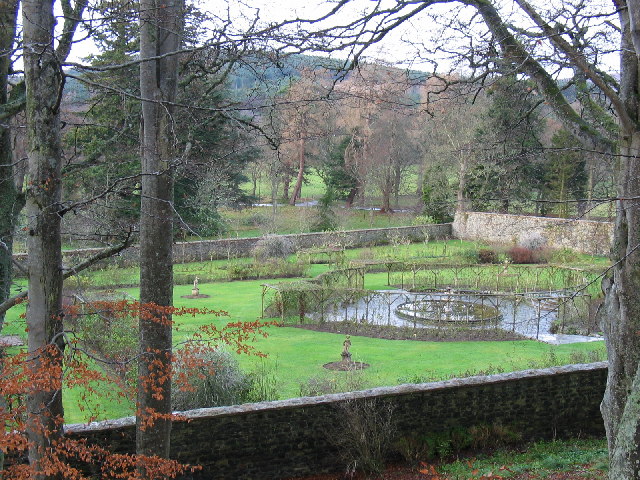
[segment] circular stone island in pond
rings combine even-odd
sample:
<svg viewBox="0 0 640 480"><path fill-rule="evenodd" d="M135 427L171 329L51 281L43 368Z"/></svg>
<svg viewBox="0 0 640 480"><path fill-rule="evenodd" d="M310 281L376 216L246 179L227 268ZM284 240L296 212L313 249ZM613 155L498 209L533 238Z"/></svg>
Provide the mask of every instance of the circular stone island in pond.
<svg viewBox="0 0 640 480"><path fill-rule="evenodd" d="M419 300L411 302L406 302L400 305L396 309L396 315L406 320L413 320L430 324L443 322L452 323L482 324L499 322L502 317L498 309L490 305L478 304L474 302L439 298L435 299Z"/></svg>

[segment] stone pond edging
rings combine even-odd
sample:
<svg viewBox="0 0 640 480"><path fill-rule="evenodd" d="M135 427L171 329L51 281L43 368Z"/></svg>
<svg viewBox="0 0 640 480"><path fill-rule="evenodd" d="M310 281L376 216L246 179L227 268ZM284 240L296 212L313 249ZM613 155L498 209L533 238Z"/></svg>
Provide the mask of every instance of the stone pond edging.
<svg viewBox="0 0 640 480"><path fill-rule="evenodd" d="M430 383L382 387L363 391L234 406L202 409L184 412L185 421L175 421L172 433L172 451L175 458L182 462L202 465L203 470L189 478L208 479L281 479L286 477L333 471L342 468L335 445L331 441L331 436L339 435L344 425L340 405L371 400L391 406L393 420L399 437L422 433L447 431L453 428L497 424L516 429L527 439L551 438L582 434L605 435L599 408L606 384L607 363L601 362L466 378ZM135 418L128 417L86 425L78 424L65 426L66 434L109 446L117 453L131 453L135 449Z"/></svg>

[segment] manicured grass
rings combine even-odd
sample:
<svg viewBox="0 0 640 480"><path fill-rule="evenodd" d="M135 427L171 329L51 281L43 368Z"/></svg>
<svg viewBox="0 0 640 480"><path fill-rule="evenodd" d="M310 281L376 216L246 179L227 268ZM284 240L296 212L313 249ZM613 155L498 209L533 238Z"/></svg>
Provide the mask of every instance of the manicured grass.
<svg viewBox="0 0 640 480"><path fill-rule="evenodd" d="M465 253L476 248L476 243L457 240L449 240L405 245L375 246L377 247L345 250L345 256L346 260L376 260L429 259L434 262L457 263L465 263ZM139 267L120 268L108 267L100 270L86 271L80 275L80 279L74 278L67 281L67 287L71 289L90 286L95 287L113 285L134 285L138 283L139 277ZM190 284L196 275L210 280L224 282L229 278L225 267L229 264L228 260L205 261L174 265L174 278L177 283ZM328 265L311 265L306 275L314 276L328 269ZM240 258L229 261L233 263L250 263L252 258ZM303 253L298 256L301 261L307 261L309 257ZM288 260L295 261L297 255L292 255ZM321 254L317 258L323 258ZM23 287L27 283L22 282Z"/></svg>
<svg viewBox="0 0 640 480"><path fill-rule="evenodd" d="M301 193L302 198L319 199L325 192L326 187L321 178L314 169L305 174L305 181L302 186ZM257 183L256 194L262 202L267 202L271 200L271 179L266 175L262 175ZM253 186L251 180L241 185L241 187L247 194L251 194ZM277 194L277 198L280 200L283 193L283 185L279 182ZM293 190L294 183L292 181L290 192Z"/></svg>
<svg viewBox="0 0 640 480"><path fill-rule="evenodd" d="M535 341L497 342L442 342L394 341L363 337L352 338L352 352L355 360L371 364L370 368L362 372L363 382L367 387L398 384L416 377L444 377L453 374L501 368L506 371L524 369L541 364L545 358L557 359L558 364L567 363L571 352L603 351L605 346L601 342L565 345L554 347ZM343 372L330 372L323 368L323 364L339 360L344 336L289 327L269 327L269 338L256 340L255 345L258 349L269 356L267 361L277 368L282 399L298 395L301 384L311 377L331 375L338 377L345 376ZM175 304L226 310L229 314L229 318L214 319L214 323L221 324L226 321L254 320L260 316L261 281L244 281L217 284L200 285L201 293L211 295L208 299L190 300L179 297L189 293L190 286L177 286L175 292ZM178 332L176 340L197 328L206 319L186 317L176 319ZM375 274L367 277L368 288L379 288L386 280L386 274ZM254 367L259 359L255 357L239 356L240 364L248 370Z"/></svg>
<svg viewBox="0 0 640 480"><path fill-rule="evenodd" d="M372 366L359 374L355 380L348 373L330 371L323 368L323 364L339 360L344 335L318 332L291 327L270 326L268 330L268 338L257 338L253 344L258 350L268 355L265 361L255 356L239 355L241 368L249 371L258 369L262 364L275 371L280 399L298 396L302 385L312 377L348 387L355 384L359 388L365 388L461 376L485 372L506 371L568 363L572 352L605 351L602 342L554 346L532 341L488 342L440 342L396 341L362 337L352 337L352 353L355 360L368 363ZM209 322L221 326L230 321L254 320L260 316L261 280L208 284L200 284L200 293L210 295L210 298L194 300L180 298L190 293L190 286L175 286L175 306L194 306L228 311L229 317L188 316L176 318L175 343L186 339L202 325ZM75 392L64 396L68 422L85 420L87 414L79 411L76 405L81 393ZM110 417L132 413L126 404L118 404L106 398L102 405ZM382 283L382 274L375 274L371 284ZM136 297L138 289L126 289L127 293Z"/></svg>

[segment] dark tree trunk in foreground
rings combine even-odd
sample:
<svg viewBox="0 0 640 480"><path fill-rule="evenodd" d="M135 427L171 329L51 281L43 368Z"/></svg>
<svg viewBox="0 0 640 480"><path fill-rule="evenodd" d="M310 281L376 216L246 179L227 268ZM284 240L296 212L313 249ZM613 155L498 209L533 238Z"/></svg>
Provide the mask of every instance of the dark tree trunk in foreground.
<svg viewBox="0 0 640 480"><path fill-rule="evenodd" d="M19 192L15 184L10 129L8 125L10 112L4 112L0 121L0 304L9 297L12 278L13 235L17 217L23 205ZM8 89L8 79L10 64L10 53L13 47L16 28L17 6L17 0L0 0L0 106L6 106L9 98ZM4 321L4 314L0 313L0 331L1 333Z"/></svg>
<svg viewBox="0 0 640 480"><path fill-rule="evenodd" d="M623 9L620 14L622 29L620 95L627 117L620 115L621 132L617 214L612 258L614 265L612 279L605 282L604 331L609 360L608 382L602 406L609 448L610 462L610 479L640 479L640 297L638 293L640 289L640 128L638 120L640 81L638 71L640 52L640 1L628 0L626 4L629 10Z"/></svg>
<svg viewBox="0 0 640 480"><path fill-rule="evenodd" d="M6 126L9 122L9 112L3 112L3 118L0 122L0 304L9 298L12 279L13 236L18 213L22 208L22 201L14 181L10 128ZM0 107L6 107L8 99L8 80L10 64L10 59L16 31L17 10L18 0L0 0ZM2 331L5 317L5 313L0 313L0 334ZM0 472L4 467L4 454L0 449ZM0 393L0 409L6 408L5 398ZM4 431L6 425L0 421L0 431ZM0 348L0 359L3 354L2 348ZM2 374L2 368L0 364L0 377Z"/></svg>
<svg viewBox="0 0 640 480"><path fill-rule="evenodd" d="M141 269L140 278L140 301L144 305L171 306L173 295L172 255L173 233L173 172L176 152L171 113L176 96L178 69L178 55L171 53L179 51L183 26L184 2L180 0L159 1L141 0L140 5L140 44L141 58L140 79L143 119L142 144L142 188L140 234ZM139 365L138 408L136 436L138 454L163 457L169 457L171 422L169 418L154 418L155 415L167 415L171 413L171 382L168 374L171 366L172 328L169 318L158 313L151 318L140 317L140 346L142 354Z"/></svg>
<svg viewBox="0 0 640 480"><path fill-rule="evenodd" d="M629 139L629 144L622 148L620 195L623 200L618 201L618 210L613 251L614 266L612 279L604 282L606 292L603 328L608 351L609 365L607 389L601 406L606 428L611 462L610 467L610 478L623 479L636 479L640 478L640 315L640 252L637 245L640 240L640 203L637 199L639 190L640 167L638 155L640 151L640 135L636 132Z"/></svg>
<svg viewBox="0 0 640 480"><path fill-rule="evenodd" d="M60 66L53 50L54 18L52 4L38 0L27 0L23 2L24 61L27 98L28 178L29 185L27 189L29 301L27 312L28 348L33 360L31 368L38 370L45 365L51 373L49 385L34 385L27 398L28 418L27 433L30 441L29 460L37 478L49 478L41 469L46 462L47 451L51 443L61 436L63 411L61 390L62 312L62 293L63 279L60 228L61 173L62 153L60 130L59 103L62 92L63 79Z"/></svg>

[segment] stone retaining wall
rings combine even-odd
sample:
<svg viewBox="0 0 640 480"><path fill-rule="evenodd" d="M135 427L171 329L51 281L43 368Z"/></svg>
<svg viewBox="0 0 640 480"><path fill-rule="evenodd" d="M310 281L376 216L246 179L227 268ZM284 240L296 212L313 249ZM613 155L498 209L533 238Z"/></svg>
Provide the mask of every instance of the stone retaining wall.
<svg viewBox="0 0 640 480"><path fill-rule="evenodd" d="M522 235L532 232L538 232L547 239L547 246L554 248L569 248L579 252L597 255L608 255L612 243L614 227L613 222L606 222L552 218L477 212L456 213L453 225L453 237L468 240L480 240L513 245L517 244Z"/></svg>
<svg viewBox="0 0 640 480"><path fill-rule="evenodd" d="M598 408L606 385L606 362L586 365L575 365L423 384L378 388L366 391L189 411L185 414L189 421L175 422L172 433L172 449L175 459L204 467L192 478L211 479L282 479L291 476L343 470L344 465L331 439L342 434L345 425L343 405L353 402L375 401L377 406L390 405L398 438L420 433L445 431L458 427L500 424L521 433L525 439L550 438L581 434L604 435L603 422ZM89 425L68 425L65 430L69 435L86 437L91 441L109 445L118 453L134 451L135 420L132 417Z"/></svg>
<svg viewBox="0 0 640 480"><path fill-rule="evenodd" d="M350 248L384 244L399 238L405 238L415 242L424 240L426 235L431 239L439 239L451 237L451 224L441 224L439 225L430 225L369 229L333 232L319 232L313 233L281 235L290 240L297 249L335 245L344 245ZM173 246L174 263L186 263L249 256L261 236L251 238L238 238L185 242L178 242ZM137 265L139 261L139 247L135 244L117 256L110 258L107 262L121 266ZM77 249L63 252L63 259L65 266L69 266L98 253L101 249ZM15 258L22 261L26 260L26 254L16 254Z"/></svg>

